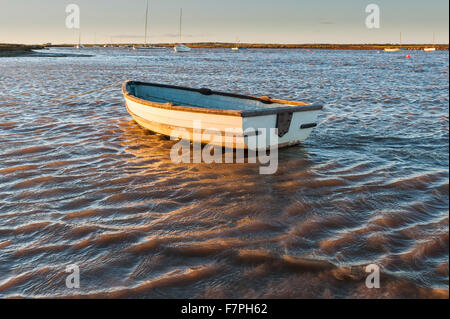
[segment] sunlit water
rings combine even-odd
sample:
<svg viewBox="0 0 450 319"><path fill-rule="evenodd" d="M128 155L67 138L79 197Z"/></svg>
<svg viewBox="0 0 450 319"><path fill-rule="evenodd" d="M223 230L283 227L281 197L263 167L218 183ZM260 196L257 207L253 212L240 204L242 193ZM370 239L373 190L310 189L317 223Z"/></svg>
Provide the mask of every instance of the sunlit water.
<svg viewBox="0 0 450 319"><path fill-rule="evenodd" d="M415 52L389 54L373 51L250 50L238 52L227 50L194 50L190 54L178 55L169 50L161 52L136 52L123 49L82 50L95 56L84 58L0 58L0 297L28 297L69 296L162 298L283 297L295 298L410 297L448 297L449 251L449 191L448 52ZM260 175L258 164L173 164L168 154L174 142L140 129L126 112L119 85L87 95L61 101L55 99L104 87L127 79L132 79L307 101L322 101L326 105L319 119L319 125L304 145L279 151L279 171L274 175ZM381 289L366 288L364 266L375 263L381 267ZM76 263L80 268L81 288L73 290L67 288L65 266ZM52 51L76 53L74 49L52 49ZM302 258L320 261L311 264Z"/></svg>

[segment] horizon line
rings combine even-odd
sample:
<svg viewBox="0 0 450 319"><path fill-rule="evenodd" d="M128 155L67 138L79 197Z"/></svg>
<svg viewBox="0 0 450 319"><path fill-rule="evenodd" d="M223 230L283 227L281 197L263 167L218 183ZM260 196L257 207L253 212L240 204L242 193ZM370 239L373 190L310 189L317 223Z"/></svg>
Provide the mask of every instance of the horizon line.
<svg viewBox="0 0 450 319"><path fill-rule="evenodd" d="M376 42L368 43L349 42L335 43L331 42L313 43L309 42L305 43L297 42L238 42L240 43L223 41L194 41L192 42L184 41L183 44L191 44L195 45L197 44L236 45L240 46L247 45L278 45L293 46L297 45L300 46L309 45L313 46L322 45L357 45L361 46L380 45L412 46L428 45L431 46L448 46L450 43L431 43L427 42L421 43L417 43L413 42L409 43L387 42ZM48 44L54 46L77 45L78 43L67 42L63 43L42 42L38 43L0 42L0 45L18 45L31 46L35 45L38 46ZM145 44L141 42L92 42L81 42L81 44L92 45L138 45ZM175 41L171 42L158 42L146 43L150 45L179 44L179 41Z"/></svg>

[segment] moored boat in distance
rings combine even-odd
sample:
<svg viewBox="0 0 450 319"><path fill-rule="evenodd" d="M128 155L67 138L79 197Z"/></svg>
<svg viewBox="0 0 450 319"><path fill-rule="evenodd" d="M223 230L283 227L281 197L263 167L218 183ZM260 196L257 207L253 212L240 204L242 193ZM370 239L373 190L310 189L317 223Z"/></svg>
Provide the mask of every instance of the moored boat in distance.
<svg viewBox="0 0 450 319"><path fill-rule="evenodd" d="M305 141L317 124L317 117L323 106L319 104L274 99L267 97L258 97L212 91L204 88L198 89L151 83L128 81L121 86L128 112L139 125L145 129L164 135L171 136L174 131L182 131L186 133L184 139L205 144L211 144L216 146L229 147L226 136L233 135L232 147L236 149L266 149L270 147L285 147L298 144ZM277 129L277 139L273 139L271 135L272 129ZM196 134L196 129L200 123L201 134Z"/></svg>
<svg viewBox="0 0 450 319"><path fill-rule="evenodd" d="M398 52L402 49L396 48L386 48L385 47L384 52Z"/></svg>
<svg viewBox="0 0 450 319"><path fill-rule="evenodd" d="M423 49L426 52L432 52L436 51L436 48L434 47L435 43L435 34L433 31L433 40L432 45L434 46L430 47L427 47Z"/></svg>
<svg viewBox="0 0 450 319"><path fill-rule="evenodd" d="M182 16L183 12L181 8L180 10L180 14L179 27L179 36L180 44L174 47L174 51L177 52L183 53L184 52L190 52L191 50L192 49L186 46L181 43L182 35Z"/></svg>
<svg viewBox="0 0 450 319"><path fill-rule="evenodd" d="M162 47L148 46L133 46L132 49L135 50L163 50L166 48Z"/></svg>
<svg viewBox="0 0 450 319"><path fill-rule="evenodd" d="M79 31L78 38L78 44L76 44L74 48L80 50L78 49L83 49L86 47L82 44L81 43L81 31Z"/></svg>
<svg viewBox="0 0 450 319"><path fill-rule="evenodd" d="M240 43L239 39L236 43L236 45L230 49L233 51L245 50L246 48L239 45Z"/></svg>
<svg viewBox="0 0 450 319"><path fill-rule="evenodd" d="M174 47L174 51L177 52L190 52L191 50L192 49L182 44L179 45Z"/></svg>
<svg viewBox="0 0 450 319"><path fill-rule="evenodd" d="M401 48L391 47L390 48L386 48L385 47L384 52L400 52L401 50ZM401 46L403 41L402 40L402 32L400 32L399 37L399 45Z"/></svg>
<svg viewBox="0 0 450 319"><path fill-rule="evenodd" d="M166 48L161 47L157 47L150 45L147 44L148 25L149 7L149 1L147 0L146 7L145 23L144 30L144 45L142 46L133 46L132 49L135 50L162 50Z"/></svg>

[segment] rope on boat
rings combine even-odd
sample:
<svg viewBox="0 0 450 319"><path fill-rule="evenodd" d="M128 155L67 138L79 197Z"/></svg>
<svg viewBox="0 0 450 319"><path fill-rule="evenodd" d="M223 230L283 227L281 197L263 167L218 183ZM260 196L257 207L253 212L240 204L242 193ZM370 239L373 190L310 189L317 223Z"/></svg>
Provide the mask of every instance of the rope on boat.
<svg viewBox="0 0 450 319"><path fill-rule="evenodd" d="M117 85L119 85L123 82L118 82L98 89L92 90L78 94L64 97L55 99L51 101L58 102L64 100L73 98L81 96L87 95L100 91L110 88Z"/></svg>

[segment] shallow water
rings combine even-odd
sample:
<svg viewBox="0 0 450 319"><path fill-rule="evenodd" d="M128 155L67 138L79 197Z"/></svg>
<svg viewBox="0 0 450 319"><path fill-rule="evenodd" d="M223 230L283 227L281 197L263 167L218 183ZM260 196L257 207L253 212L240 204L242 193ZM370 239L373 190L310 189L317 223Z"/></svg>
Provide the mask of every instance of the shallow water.
<svg viewBox="0 0 450 319"><path fill-rule="evenodd" d="M172 52L135 52L122 49L86 50L95 56L87 58L0 58L0 297L24 296L28 297L69 296L161 298L229 297L354 298L448 297L449 267L449 191L448 52L410 52L412 59L405 58L406 53L385 54L374 51L251 50L236 52L225 50L194 50L190 54L178 55ZM140 129L126 112L119 85L84 96L58 101L54 100L106 86L131 79L290 99L325 102L325 109L320 115L318 127L303 145L279 151L279 171L274 175L260 175L256 164L172 164L168 153L174 142ZM366 289L364 266L373 263L381 267L381 289ZM65 266L76 263L80 268L81 286L77 291L66 288ZM55 52L75 53L75 49L51 49Z"/></svg>

